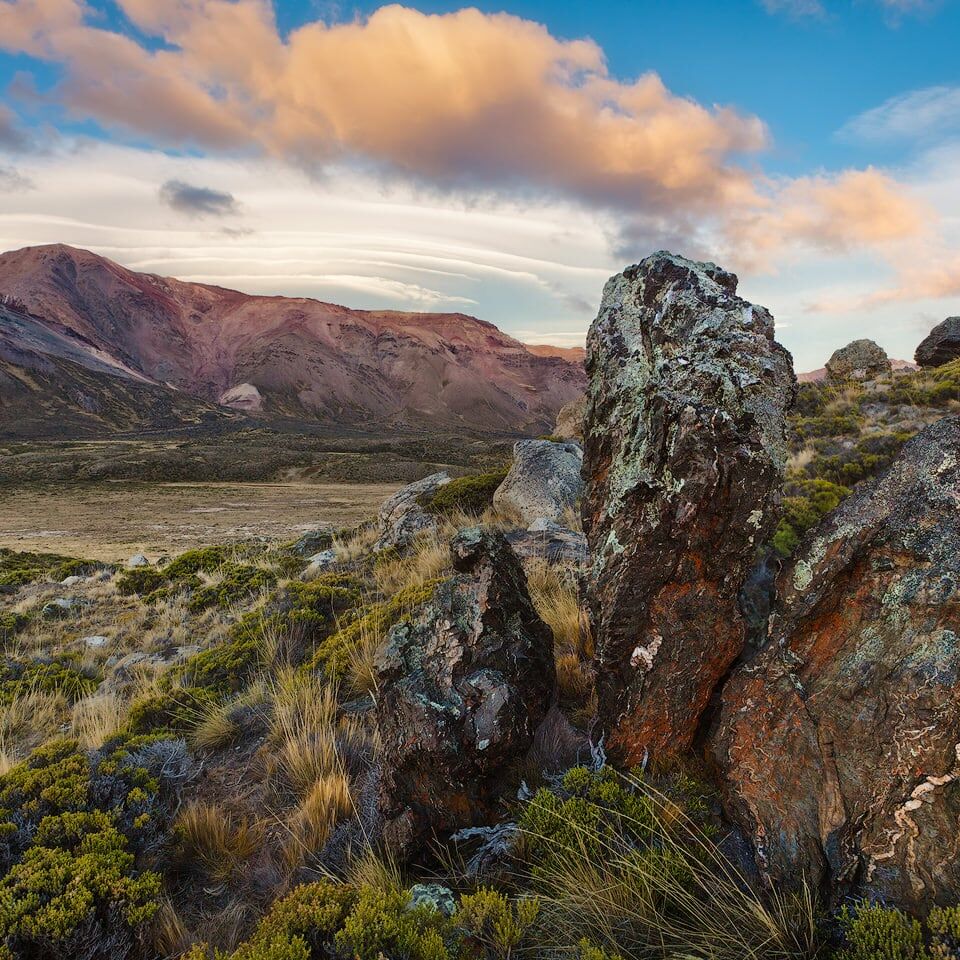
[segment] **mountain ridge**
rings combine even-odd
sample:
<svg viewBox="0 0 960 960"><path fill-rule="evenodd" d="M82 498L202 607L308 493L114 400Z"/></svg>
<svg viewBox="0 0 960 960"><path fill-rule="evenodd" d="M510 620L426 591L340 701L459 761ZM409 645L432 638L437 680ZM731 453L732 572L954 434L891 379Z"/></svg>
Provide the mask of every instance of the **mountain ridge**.
<svg viewBox="0 0 960 960"><path fill-rule="evenodd" d="M49 331L49 338L68 337L71 353L84 352L116 367L116 372L211 404L252 387L260 399L243 407L245 414L377 429L396 427L467 427L491 431L544 432L552 426L557 410L581 391L587 378L576 348L528 348L490 323L465 314L359 310L310 298L252 295L222 287L133 271L95 253L59 243L0 253L0 294L11 311L32 321ZM62 360L78 359L60 355L51 338L46 350ZM16 336L7 320L7 353Z"/></svg>

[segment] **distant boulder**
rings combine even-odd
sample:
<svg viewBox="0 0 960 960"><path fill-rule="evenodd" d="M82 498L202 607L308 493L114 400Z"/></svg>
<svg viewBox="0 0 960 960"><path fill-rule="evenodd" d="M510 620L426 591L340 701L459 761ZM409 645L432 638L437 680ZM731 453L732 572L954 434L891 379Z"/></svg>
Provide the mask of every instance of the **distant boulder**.
<svg viewBox="0 0 960 960"><path fill-rule="evenodd" d="M515 516L527 527L539 519L560 521L568 510L574 510L583 488L581 473L583 451L576 442L557 443L547 440L521 440L514 445L514 461L507 475L494 494L493 501L495 508L506 514Z"/></svg>
<svg viewBox="0 0 960 960"><path fill-rule="evenodd" d="M933 328L926 338L920 343L915 353L915 361L921 367L937 367L960 357L960 315L948 318Z"/></svg>
<svg viewBox="0 0 960 960"><path fill-rule="evenodd" d="M960 893L960 847L957 842L960 791L960 418L950 417L933 424L908 443L886 474L861 486L810 536L780 575L767 646L735 671L723 689L712 753L724 781L726 811L754 842L757 870L775 888L802 880L827 886L832 902L862 896L921 909L956 902Z"/></svg>
<svg viewBox="0 0 960 960"><path fill-rule="evenodd" d="M891 362L883 348L870 339L859 339L835 351L826 364L827 379L836 382L851 380L863 381L872 380L885 373L889 373L892 369Z"/></svg>
<svg viewBox="0 0 960 960"><path fill-rule="evenodd" d="M126 567L129 569L133 569L150 566L150 560L141 552L130 557L126 563Z"/></svg>
<svg viewBox="0 0 960 960"><path fill-rule="evenodd" d="M501 535L476 527L459 532L450 545L456 576L438 587L433 597L419 612L394 627L378 655L377 725L384 750L379 803L385 846L394 853L408 856L436 836L442 836L463 827L492 822L496 814L496 802L504 793L506 772L528 751L556 693L552 635L533 607L521 564Z"/></svg>
<svg viewBox="0 0 960 960"><path fill-rule="evenodd" d="M434 527L437 520L421 506L421 500L435 494L440 487L450 482L451 477L445 472L438 472L403 487L382 503L377 519L379 535L373 549L402 548L408 546L416 535Z"/></svg>
<svg viewBox="0 0 960 960"><path fill-rule="evenodd" d="M582 440L584 421L587 403L587 395L583 394L562 407L558 414L554 434L566 440Z"/></svg>
<svg viewBox="0 0 960 960"><path fill-rule="evenodd" d="M789 353L775 341L771 313L738 297L736 276L716 266L660 252L607 281L598 315L588 333L588 370L591 380L585 437L583 520L591 555L587 573L587 594L595 639L599 718L611 757L627 765L640 764L647 755L678 754L690 747L713 692L744 647L747 624L738 599L757 552L777 526L780 491L787 459L786 413L797 391Z"/></svg>

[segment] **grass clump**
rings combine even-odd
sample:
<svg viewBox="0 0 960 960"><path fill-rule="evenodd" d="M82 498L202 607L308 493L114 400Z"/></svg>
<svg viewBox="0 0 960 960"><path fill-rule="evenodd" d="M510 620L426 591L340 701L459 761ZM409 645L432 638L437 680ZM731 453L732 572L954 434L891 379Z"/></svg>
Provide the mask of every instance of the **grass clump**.
<svg viewBox="0 0 960 960"><path fill-rule="evenodd" d="M0 548L0 586L11 586L18 587L37 582L44 581L58 582L72 575L87 575L106 566L97 562L55 554L13 551L7 548Z"/></svg>
<svg viewBox="0 0 960 960"><path fill-rule="evenodd" d="M199 613L212 606L224 608L243 600L260 591L274 585L277 579L276 574L270 570L248 564L225 562L219 569L219 579L215 582L202 587L194 592L188 603L188 609L193 613Z"/></svg>
<svg viewBox="0 0 960 960"><path fill-rule="evenodd" d="M26 627L29 622L29 618L25 615L10 611L0 611L0 643L5 644L11 640L22 630Z"/></svg>
<svg viewBox="0 0 960 960"><path fill-rule="evenodd" d="M36 660L24 666L9 660L0 665L0 706L8 706L20 697L36 692L44 694L61 694L70 704L94 692L99 681L71 662L63 660Z"/></svg>
<svg viewBox="0 0 960 960"><path fill-rule="evenodd" d="M219 701L216 695L205 687L175 687L147 694L134 700L130 706L127 717L127 729L134 734L165 733L180 736L192 730L202 721L206 710Z"/></svg>
<svg viewBox="0 0 960 960"><path fill-rule="evenodd" d="M475 515L481 514L488 508L492 506L494 493L506 477L509 468L504 468L495 471L456 478L443 485L433 494L424 498L420 504L429 512L435 514L442 514L459 511Z"/></svg>
<svg viewBox="0 0 960 960"><path fill-rule="evenodd" d="M123 571L117 579L117 589L121 596L146 596L161 588L168 582L168 578L157 569L150 567L140 567Z"/></svg>

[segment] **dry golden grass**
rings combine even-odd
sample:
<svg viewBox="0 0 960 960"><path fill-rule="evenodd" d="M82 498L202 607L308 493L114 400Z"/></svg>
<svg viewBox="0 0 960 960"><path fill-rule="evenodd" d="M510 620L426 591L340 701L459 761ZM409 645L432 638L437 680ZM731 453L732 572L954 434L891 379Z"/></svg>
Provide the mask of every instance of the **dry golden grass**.
<svg viewBox="0 0 960 960"><path fill-rule="evenodd" d="M378 531L376 526L372 524L364 524L349 534L342 538L338 536L334 538L332 548L336 554L337 561L341 563L348 563L361 558L370 552L378 536Z"/></svg>
<svg viewBox="0 0 960 960"><path fill-rule="evenodd" d="M191 746L200 751L212 751L227 746L238 738L241 731L234 717L236 702L231 701L224 703L214 703L205 708L200 718L189 734L188 738Z"/></svg>
<svg viewBox="0 0 960 960"><path fill-rule="evenodd" d="M237 817L219 805L202 801L195 801L183 808L175 821L174 828L178 856L183 863L198 868L214 882L227 883L242 864L261 848L264 836L261 824Z"/></svg>
<svg viewBox="0 0 960 960"><path fill-rule="evenodd" d="M354 804L348 777L337 769L322 775L318 778L288 821L289 837L282 850L282 859L289 870L300 865L310 856L321 850L338 822L354 814Z"/></svg>
<svg viewBox="0 0 960 960"><path fill-rule="evenodd" d="M69 706L62 694L33 688L15 697L9 704L0 707L0 773L4 773L21 760L35 747L58 734L69 718Z"/></svg>
<svg viewBox="0 0 960 960"><path fill-rule="evenodd" d="M589 664L593 654L593 645L587 617L580 605L575 575L571 571L559 566L553 566L542 560L535 560L527 564L528 588L534 605L544 622L550 627L554 637L554 651L559 692L562 700L582 707L589 700L593 687L593 679Z"/></svg>
<svg viewBox="0 0 960 960"><path fill-rule="evenodd" d="M377 564L373 572L374 581L379 592L388 596L396 593L411 586L419 585L444 574L451 566L448 541L441 539L436 532L429 532L417 538L412 545L408 555Z"/></svg>
<svg viewBox="0 0 960 960"><path fill-rule="evenodd" d="M791 455L788 459L787 467L788 473L801 471L807 467L812 461L816 455L816 451L814 447L807 445Z"/></svg>
<svg viewBox="0 0 960 960"><path fill-rule="evenodd" d="M159 904L159 908L151 926L151 940L153 948L161 957L173 957L180 956L191 946L192 938L189 931L177 911L175 907L168 897L163 897Z"/></svg>
<svg viewBox="0 0 960 960"><path fill-rule="evenodd" d="M118 732L124 725L129 704L115 694L114 693L95 694L81 699L74 704L71 711L71 733L86 749L97 749L109 738Z"/></svg>

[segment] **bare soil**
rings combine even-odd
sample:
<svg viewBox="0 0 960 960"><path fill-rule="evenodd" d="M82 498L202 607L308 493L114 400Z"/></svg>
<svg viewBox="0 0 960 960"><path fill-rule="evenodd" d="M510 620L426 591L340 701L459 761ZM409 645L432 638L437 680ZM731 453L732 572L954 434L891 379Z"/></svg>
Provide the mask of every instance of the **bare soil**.
<svg viewBox="0 0 960 960"><path fill-rule="evenodd" d="M100 484L39 486L0 489L0 546L18 550L43 551L107 561L123 561L140 551L153 560L199 546L255 538L290 540L308 529L349 527L374 516L378 507L400 484L298 483L190 483L105 482Z"/></svg>

